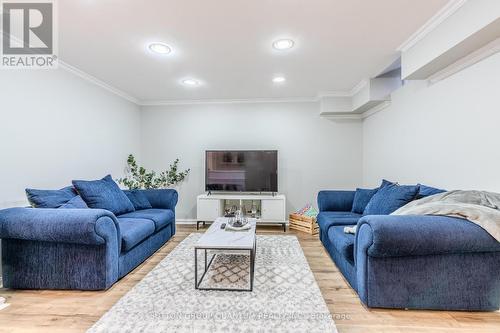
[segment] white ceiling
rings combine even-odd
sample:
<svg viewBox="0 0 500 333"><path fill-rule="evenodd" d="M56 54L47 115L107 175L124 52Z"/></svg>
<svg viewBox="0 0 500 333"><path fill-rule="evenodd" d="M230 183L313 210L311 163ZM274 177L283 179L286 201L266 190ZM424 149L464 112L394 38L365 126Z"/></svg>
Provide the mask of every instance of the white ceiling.
<svg viewBox="0 0 500 333"><path fill-rule="evenodd" d="M309 98L325 92L349 91L362 79L375 75L397 58L397 47L439 10L448 0L208 0L66 0L59 2L59 54L63 61L142 101L165 101L221 99L288 98ZM169 56L154 55L147 51L147 43L160 40L172 46L174 50ZM287 52L272 50L272 40L287 36L295 41L295 47ZM196 78L204 82L199 88L186 88L178 82L187 77ZM270 81L275 74L285 75L287 82L278 86Z"/></svg>

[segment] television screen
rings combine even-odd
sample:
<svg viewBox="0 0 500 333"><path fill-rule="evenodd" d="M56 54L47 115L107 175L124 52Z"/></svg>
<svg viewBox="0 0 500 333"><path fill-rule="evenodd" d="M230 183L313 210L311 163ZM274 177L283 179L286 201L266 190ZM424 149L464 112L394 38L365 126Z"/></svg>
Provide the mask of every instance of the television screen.
<svg viewBox="0 0 500 333"><path fill-rule="evenodd" d="M207 191L229 191L252 192L278 192L277 175L277 151L263 151L206 151L206 175L205 179Z"/></svg>

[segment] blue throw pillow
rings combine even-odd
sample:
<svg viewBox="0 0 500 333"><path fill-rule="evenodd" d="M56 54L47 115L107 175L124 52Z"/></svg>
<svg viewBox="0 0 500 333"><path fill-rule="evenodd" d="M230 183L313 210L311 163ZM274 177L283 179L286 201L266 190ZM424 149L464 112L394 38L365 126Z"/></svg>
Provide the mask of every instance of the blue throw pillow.
<svg viewBox="0 0 500 333"><path fill-rule="evenodd" d="M142 191L138 190L127 190L129 191L124 191L124 192L132 203L136 211L137 210L149 209L153 208L146 196Z"/></svg>
<svg viewBox="0 0 500 333"><path fill-rule="evenodd" d="M370 189L365 189L357 188L355 194L354 198L353 205L351 212L361 214L364 212L366 206L373 196L378 190L380 188Z"/></svg>
<svg viewBox="0 0 500 333"><path fill-rule="evenodd" d="M427 197L432 195L446 192L446 190L436 188L420 184L418 184L420 188L419 190L418 197L419 198Z"/></svg>
<svg viewBox="0 0 500 333"><path fill-rule="evenodd" d="M380 188L367 205L362 215L387 215L391 213L415 199L419 191L419 185L402 185L392 184Z"/></svg>
<svg viewBox="0 0 500 333"><path fill-rule="evenodd" d="M396 185L399 183L395 182L389 181L385 179L383 179L381 184L379 188L379 189L386 186L392 185Z"/></svg>
<svg viewBox="0 0 500 333"><path fill-rule="evenodd" d="M26 195L28 200L32 207L37 208L58 208L69 201L77 195L75 189L71 186L56 190L48 190L28 189L30 188L25 189Z"/></svg>
<svg viewBox="0 0 500 333"><path fill-rule="evenodd" d="M78 193L90 208L109 210L116 215L124 214L135 210L133 205L125 194L112 179L110 175L108 175L100 180L89 181L77 180L73 180L73 185L76 189Z"/></svg>
<svg viewBox="0 0 500 333"><path fill-rule="evenodd" d="M81 209L88 208L87 204L85 203L81 197L81 196L78 195L74 197L66 203L59 207L61 209L76 209L74 208Z"/></svg>

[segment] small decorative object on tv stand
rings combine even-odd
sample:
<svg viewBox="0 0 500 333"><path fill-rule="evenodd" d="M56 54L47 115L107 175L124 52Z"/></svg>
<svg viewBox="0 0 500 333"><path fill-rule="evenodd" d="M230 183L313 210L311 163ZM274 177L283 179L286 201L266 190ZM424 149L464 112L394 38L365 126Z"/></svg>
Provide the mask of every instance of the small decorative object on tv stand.
<svg viewBox="0 0 500 333"><path fill-rule="evenodd" d="M232 214L237 210L241 210L245 216L253 216L257 219L257 225L262 224L272 225L273 224L282 226L284 231L286 231L286 197L282 194L270 195L272 194L262 194L258 195L254 194L227 193L221 194L214 193L210 194L202 194L197 197L197 230L201 222L204 226L206 222L212 223L219 217ZM235 211L234 206L238 207Z"/></svg>

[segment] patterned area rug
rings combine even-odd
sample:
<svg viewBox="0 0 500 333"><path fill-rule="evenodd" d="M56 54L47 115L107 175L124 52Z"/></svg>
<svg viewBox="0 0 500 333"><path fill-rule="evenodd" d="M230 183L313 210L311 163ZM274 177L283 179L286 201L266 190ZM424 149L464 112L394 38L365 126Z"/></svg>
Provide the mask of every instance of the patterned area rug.
<svg viewBox="0 0 500 333"><path fill-rule="evenodd" d="M337 332L333 321L298 241L295 236L257 236L257 252L255 266L254 292L216 291L195 290L194 284L194 245L202 234L193 233L184 240L141 281L112 307L88 332L204 332L299 332L316 333ZM248 282L248 257L241 254L225 255L217 254L204 281L212 286L221 284L234 283L245 286ZM203 259L201 255L198 262L203 266Z"/></svg>
<svg viewBox="0 0 500 333"><path fill-rule="evenodd" d="M237 254L228 254L222 253L218 254L213 251L208 251L209 257L209 261L212 255L215 255L214 259L206 275L203 279L200 285L201 288L238 289L250 289L250 277L249 279L250 271L250 264L249 255ZM199 279L201 278L203 266L199 267Z"/></svg>

